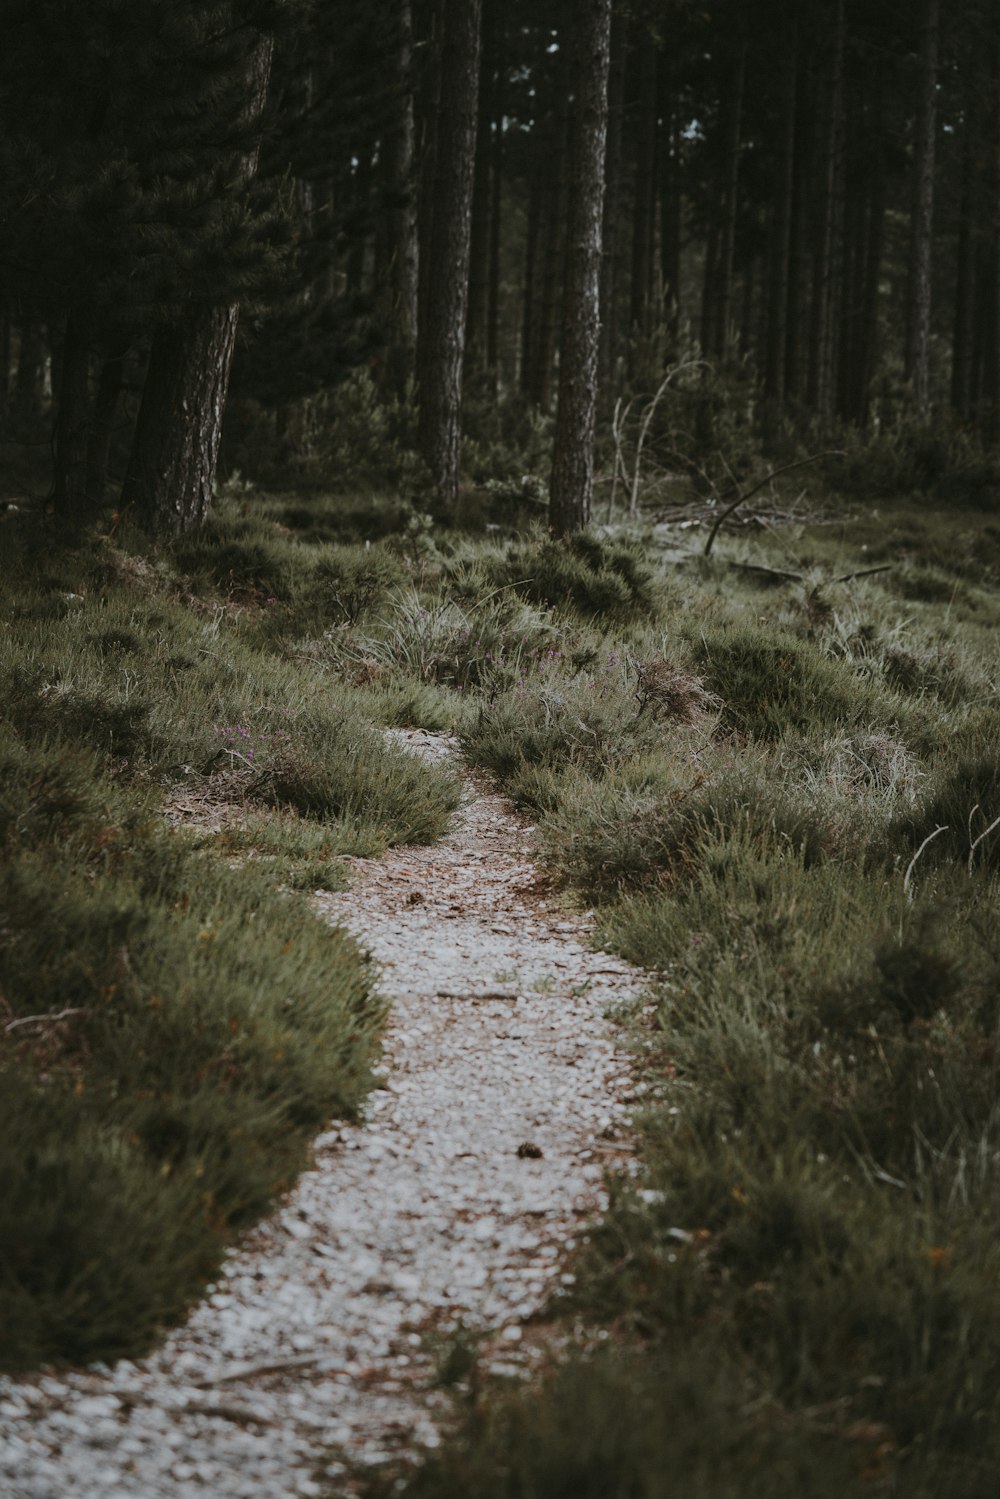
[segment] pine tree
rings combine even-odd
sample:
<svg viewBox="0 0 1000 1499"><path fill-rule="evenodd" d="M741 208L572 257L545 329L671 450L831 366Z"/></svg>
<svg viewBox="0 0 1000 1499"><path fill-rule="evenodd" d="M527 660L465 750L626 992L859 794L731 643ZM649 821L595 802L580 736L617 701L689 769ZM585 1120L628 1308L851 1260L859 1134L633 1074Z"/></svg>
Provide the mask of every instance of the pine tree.
<svg viewBox="0 0 1000 1499"><path fill-rule="evenodd" d="M611 0L588 0L580 6L574 34L573 98L570 155L570 201L560 355L558 401L549 512L550 524L558 535L584 527L589 521L593 482L593 445L596 409L602 216L606 143L611 16Z"/></svg>

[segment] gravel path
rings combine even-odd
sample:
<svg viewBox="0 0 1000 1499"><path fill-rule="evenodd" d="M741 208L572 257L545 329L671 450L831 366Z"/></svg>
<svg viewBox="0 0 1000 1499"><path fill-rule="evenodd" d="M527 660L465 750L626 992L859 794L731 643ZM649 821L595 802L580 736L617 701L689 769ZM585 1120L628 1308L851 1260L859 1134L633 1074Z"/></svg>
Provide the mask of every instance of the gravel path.
<svg viewBox="0 0 1000 1499"><path fill-rule="evenodd" d="M362 1125L335 1127L316 1141L314 1162L283 1207L235 1248L214 1291L154 1357L139 1362L0 1382L0 1493L7 1499L172 1499L212 1494L220 1499L271 1499L352 1493L351 1472L436 1441L448 1404L432 1380L443 1337L459 1324L485 1333L486 1362L495 1369L523 1369L537 1350L537 1332L526 1323L563 1279L576 1234L603 1204L602 1173L626 1156L630 1070L603 1012L638 992L642 976L614 958L587 950L587 918L566 916L550 898L530 854L530 829L500 796L474 791L444 842L432 848L395 850L379 861L358 861L351 892L316 896L321 912L352 930L376 956L393 1006L379 1087ZM442 737L407 731L413 750L435 756L451 751Z"/></svg>

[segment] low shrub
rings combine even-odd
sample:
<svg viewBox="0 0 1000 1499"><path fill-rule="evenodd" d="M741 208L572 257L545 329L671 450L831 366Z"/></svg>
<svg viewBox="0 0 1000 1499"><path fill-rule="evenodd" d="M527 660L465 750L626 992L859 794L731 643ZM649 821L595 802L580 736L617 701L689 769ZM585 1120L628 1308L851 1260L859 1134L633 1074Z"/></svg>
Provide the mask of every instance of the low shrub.
<svg viewBox="0 0 1000 1499"><path fill-rule="evenodd" d="M579 532L564 540L540 539L512 546L503 560L496 563L493 570L497 584L511 587L537 605L568 607L584 618L621 622L653 616L658 608L653 576L639 549L623 542L607 541L590 532Z"/></svg>
<svg viewBox="0 0 1000 1499"><path fill-rule="evenodd" d="M383 1013L364 962L348 936L328 927L298 900L278 893L266 869L245 864L238 869L177 843L143 805L103 779L86 753L27 746L8 730L3 732L0 825L3 838L0 1068L4 1075L0 1168L6 1212L0 1242L0 1318L5 1328L3 1359L9 1368L139 1353L179 1314L218 1267L228 1234L264 1209L300 1169L309 1137L331 1114L351 1114L365 1092Z"/></svg>

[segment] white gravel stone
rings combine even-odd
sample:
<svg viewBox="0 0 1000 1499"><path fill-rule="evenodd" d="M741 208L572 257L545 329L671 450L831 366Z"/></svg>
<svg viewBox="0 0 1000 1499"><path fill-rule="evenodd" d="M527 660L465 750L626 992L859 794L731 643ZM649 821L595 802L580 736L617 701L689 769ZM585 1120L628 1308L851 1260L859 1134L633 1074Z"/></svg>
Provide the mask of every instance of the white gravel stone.
<svg viewBox="0 0 1000 1499"><path fill-rule="evenodd" d="M353 889L314 897L323 915L353 931L375 958L393 1008L384 1048L385 1086L372 1093L364 1123L331 1125L316 1140L314 1164L279 1210L234 1248L212 1293L152 1357L82 1374L0 1382L0 1494L13 1499L299 1499L324 1492L316 1474L328 1473L336 1494L352 1494L348 1472L437 1444L448 1401L434 1385L434 1350L450 1326L493 1332L497 1368L522 1378L536 1352L522 1327L551 1293L573 1281L566 1260L585 1223L605 1207L605 1170L630 1168L624 1110L631 1088L629 1057L617 1050L607 1011L640 994L644 975L587 947L589 919L561 911L530 858L529 830L504 798L477 791L457 816L453 832L437 847L393 850L380 861L356 860ZM416 751L438 759L453 751L447 738L408 730L397 735Z"/></svg>

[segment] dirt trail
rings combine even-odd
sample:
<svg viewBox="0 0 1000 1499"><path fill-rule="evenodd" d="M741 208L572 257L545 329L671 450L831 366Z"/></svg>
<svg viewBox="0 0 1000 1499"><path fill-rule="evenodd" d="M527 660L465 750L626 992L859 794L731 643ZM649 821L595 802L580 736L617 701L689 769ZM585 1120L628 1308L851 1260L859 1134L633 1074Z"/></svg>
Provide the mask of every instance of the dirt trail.
<svg viewBox="0 0 1000 1499"><path fill-rule="evenodd" d="M221 1499L275 1499L351 1492L350 1471L436 1441L446 1398L433 1388L435 1340L457 1325L489 1330L487 1362L500 1369L530 1362L535 1336L525 1324L563 1277L579 1229L603 1204L603 1170L626 1155L630 1070L603 1012L637 993L642 977L614 958L587 950L587 918L567 917L549 898L531 856L529 829L504 798L475 790L456 818L451 836L433 848L395 850L379 861L358 861L351 891L315 897L324 915L349 927L375 955L393 1006L379 1088L372 1096L364 1124L333 1128L316 1142L314 1162L280 1210L246 1237L228 1258L217 1287L155 1356L139 1362L18 1381L0 1379L0 1492L8 1499L171 1499L211 1493ZM438 757L452 750L444 737L408 732L403 736L415 751Z"/></svg>

